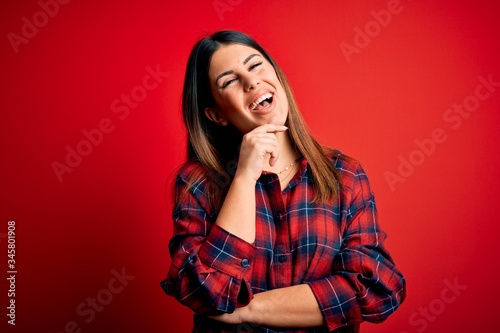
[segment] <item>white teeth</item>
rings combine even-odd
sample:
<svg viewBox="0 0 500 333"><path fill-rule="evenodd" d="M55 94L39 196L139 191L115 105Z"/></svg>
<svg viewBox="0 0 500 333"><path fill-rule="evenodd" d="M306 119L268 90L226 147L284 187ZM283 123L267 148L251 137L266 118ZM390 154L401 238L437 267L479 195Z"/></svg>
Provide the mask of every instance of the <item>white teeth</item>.
<svg viewBox="0 0 500 333"><path fill-rule="evenodd" d="M257 106L259 104L266 99L272 98L273 95L271 93L267 93L262 96L253 103L251 105L251 109L255 109Z"/></svg>

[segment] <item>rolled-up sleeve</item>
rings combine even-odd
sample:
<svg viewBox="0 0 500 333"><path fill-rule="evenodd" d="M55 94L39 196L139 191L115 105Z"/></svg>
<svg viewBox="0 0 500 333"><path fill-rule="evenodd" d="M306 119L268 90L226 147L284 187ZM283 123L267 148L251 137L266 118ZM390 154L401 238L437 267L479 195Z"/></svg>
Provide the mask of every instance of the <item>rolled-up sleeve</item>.
<svg viewBox="0 0 500 333"><path fill-rule="evenodd" d="M184 195L178 195L181 199L177 202L173 212L174 230L174 237L170 240L169 249L172 260L167 278L161 282L161 286L167 294L175 297L178 301L192 309L195 313L203 315L211 315L223 312L233 312L235 308L248 304L253 297L247 276L249 276L255 252L254 246L221 228L215 224L215 214L211 214L204 181L200 181ZM175 189L177 194L185 193L187 183L180 175L176 181Z"/></svg>
<svg viewBox="0 0 500 333"><path fill-rule="evenodd" d="M359 164L354 172L343 171L351 176L346 177L344 192L345 203L343 209L345 214L341 249L334 259L332 275L312 282L308 282L319 304L329 331L339 327L367 321L372 322L381 322L397 309L404 300L406 295L406 285L404 277L396 267L390 255L384 246L386 235L380 228L378 220L374 196L365 173Z"/></svg>

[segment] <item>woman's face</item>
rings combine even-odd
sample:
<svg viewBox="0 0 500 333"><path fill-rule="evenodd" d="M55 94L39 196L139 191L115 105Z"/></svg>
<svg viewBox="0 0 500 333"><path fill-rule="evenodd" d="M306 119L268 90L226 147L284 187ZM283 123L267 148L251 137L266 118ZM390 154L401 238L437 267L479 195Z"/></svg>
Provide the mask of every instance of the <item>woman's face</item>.
<svg viewBox="0 0 500 333"><path fill-rule="evenodd" d="M269 124L284 125L288 115L288 101L284 90L271 64L265 59L263 55L253 48L239 44L228 44L220 47L212 56L209 71L209 77L212 94L216 103L216 107L204 109L207 117L220 125L226 125L230 123L244 134L263 124Z"/></svg>

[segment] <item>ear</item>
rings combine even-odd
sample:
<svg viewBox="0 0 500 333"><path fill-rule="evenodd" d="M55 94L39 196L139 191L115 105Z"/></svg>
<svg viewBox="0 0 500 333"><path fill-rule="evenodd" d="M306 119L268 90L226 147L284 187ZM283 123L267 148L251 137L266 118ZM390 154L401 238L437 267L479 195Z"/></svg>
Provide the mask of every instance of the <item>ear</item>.
<svg viewBox="0 0 500 333"><path fill-rule="evenodd" d="M208 107L206 108L205 109L205 115L213 122L221 126L225 126L229 123L228 122L222 114L217 108L212 108Z"/></svg>

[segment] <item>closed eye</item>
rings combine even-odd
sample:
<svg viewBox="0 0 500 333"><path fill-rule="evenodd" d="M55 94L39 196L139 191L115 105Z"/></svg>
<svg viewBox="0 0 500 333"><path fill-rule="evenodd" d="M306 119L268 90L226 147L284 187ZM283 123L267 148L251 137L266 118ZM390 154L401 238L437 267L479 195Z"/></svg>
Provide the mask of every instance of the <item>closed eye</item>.
<svg viewBox="0 0 500 333"><path fill-rule="evenodd" d="M259 62L257 63L256 63L251 66L250 65L250 70L251 70L261 65L262 65L263 62Z"/></svg>
<svg viewBox="0 0 500 333"><path fill-rule="evenodd" d="M235 78L231 79L225 82L224 83L222 86L222 88L225 88L233 82L237 80L238 79Z"/></svg>

